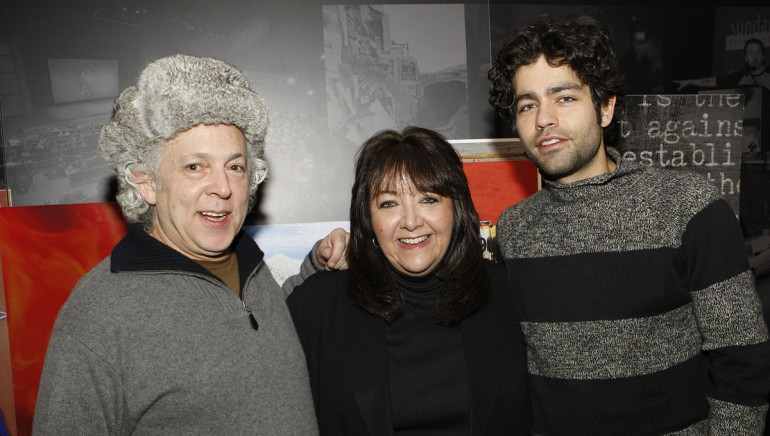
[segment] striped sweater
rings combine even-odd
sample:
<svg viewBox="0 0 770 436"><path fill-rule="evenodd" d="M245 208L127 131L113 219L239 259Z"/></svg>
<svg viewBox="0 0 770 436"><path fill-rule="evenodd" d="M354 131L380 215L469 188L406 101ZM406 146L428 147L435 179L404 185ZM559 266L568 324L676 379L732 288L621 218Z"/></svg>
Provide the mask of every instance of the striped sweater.
<svg viewBox="0 0 770 436"><path fill-rule="evenodd" d="M544 189L505 211L498 222L497 237L519 305L528 352L534 434L622 435L679 434L761 434L765 420L770 382L770 341L744 250L741 230L731 208L702 176L682 171L655 169L622 160L614 149L607 151L618 164L616 172L562 186L545 181Z"/></svg>

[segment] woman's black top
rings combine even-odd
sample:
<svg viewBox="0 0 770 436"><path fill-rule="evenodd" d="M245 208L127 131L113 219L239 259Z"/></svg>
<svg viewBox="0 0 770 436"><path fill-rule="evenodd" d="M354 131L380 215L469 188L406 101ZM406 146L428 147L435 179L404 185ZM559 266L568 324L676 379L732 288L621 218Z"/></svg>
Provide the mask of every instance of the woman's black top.
<svg viewBox="0 0 770 436"><path fill-rule="evenodd" d="M459 326L447 326L434 323L440 281L433 274L421 278L409 277L393 271L395 281L404 298L404 311L402 316L387 326L387 347L390 393L394 431L395 435L468 435L469 397L468 377L462 332Z"/></svg>

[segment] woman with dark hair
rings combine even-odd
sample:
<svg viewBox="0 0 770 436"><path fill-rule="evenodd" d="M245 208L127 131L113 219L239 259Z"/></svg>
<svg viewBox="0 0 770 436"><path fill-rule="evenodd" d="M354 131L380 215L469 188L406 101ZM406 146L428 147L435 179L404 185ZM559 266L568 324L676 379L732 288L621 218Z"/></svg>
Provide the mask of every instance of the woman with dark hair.
<svg viewBox="0 0 770 436"><path fill-rule="evenodd" d="M442 136L428 129L409 127L402 132L390 130L380 132L365 142L358 154L350 210L351 237L347 255L349 270L317 273L295 290L287 300L307 359L312 389L321 435L423 435L511 435L528 433L528 415L524 345L503 268L483 259L478 219L458 154Z"/></svg>

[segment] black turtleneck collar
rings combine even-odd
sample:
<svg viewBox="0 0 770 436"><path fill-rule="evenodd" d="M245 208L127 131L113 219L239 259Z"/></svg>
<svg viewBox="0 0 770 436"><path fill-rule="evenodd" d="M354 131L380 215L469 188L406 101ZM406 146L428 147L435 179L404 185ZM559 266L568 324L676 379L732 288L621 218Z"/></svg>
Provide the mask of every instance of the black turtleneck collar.
<svg viewBox="0 0 770 436"><path fill-rule="evenodd" d="M402 296L404 304L404 312L403 317L407 319L414 317L425 319L433 322L437 316L437 307L439 295L439 290L442 282L434 272L419 277L409 276L402 273L390 266L391 275L396 285Z"/></svg>
<svg viewBox="0 0 770 436"><path fill-rule="evenodd" d="M437 289L441 283L434 271L423 276L410 276L403 273L394 268L391 264L389 267L392 276L398 288L406 291L425 292Z"/></svg>

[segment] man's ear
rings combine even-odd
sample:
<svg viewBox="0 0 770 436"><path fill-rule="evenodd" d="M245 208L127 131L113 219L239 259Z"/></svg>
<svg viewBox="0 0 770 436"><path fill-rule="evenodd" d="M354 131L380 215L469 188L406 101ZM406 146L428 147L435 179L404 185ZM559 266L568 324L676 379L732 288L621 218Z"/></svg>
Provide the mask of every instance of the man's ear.
<svg viewBox="0 0 770 436"><path fill-rule="evenodd" d="M149 174L145 172L135 171L131 171L131 176L136 185L141 196L149 205L156 205L156 183L154 178Z"/></svg>
<svg viewBox="0 0 770 436"><path fill-rule="evenodd" d="M616 96L611 96L606 104L601 106L601 127L607 127L611 122L613 118L614 114L614 110L615 104L617 100Z"/></svg>

